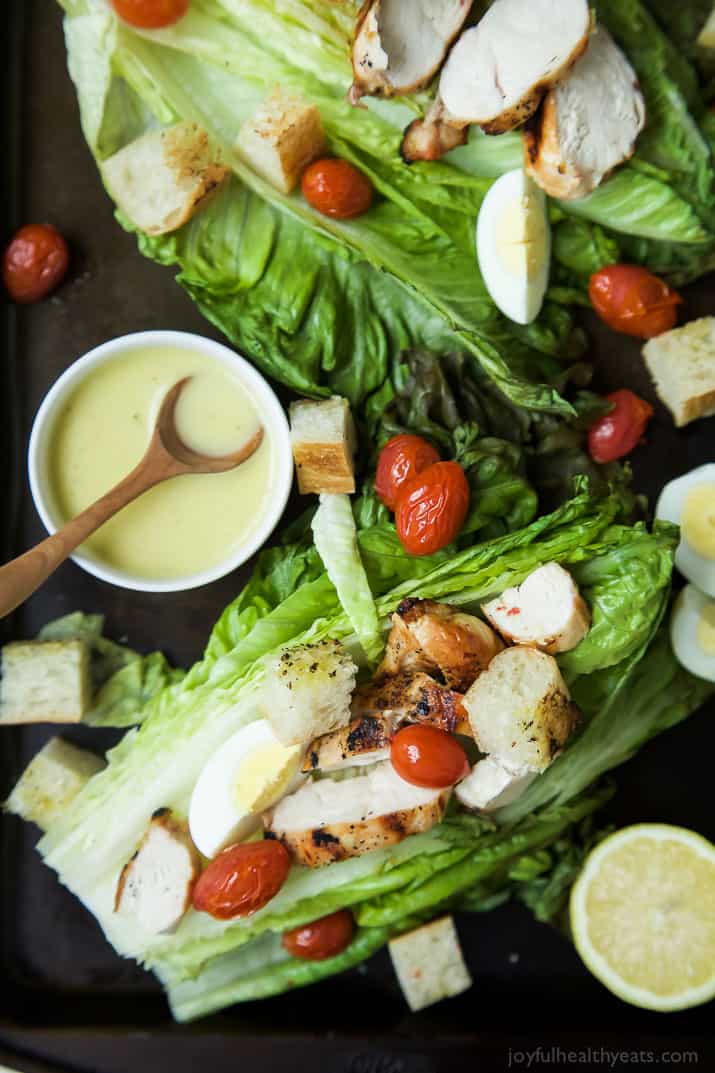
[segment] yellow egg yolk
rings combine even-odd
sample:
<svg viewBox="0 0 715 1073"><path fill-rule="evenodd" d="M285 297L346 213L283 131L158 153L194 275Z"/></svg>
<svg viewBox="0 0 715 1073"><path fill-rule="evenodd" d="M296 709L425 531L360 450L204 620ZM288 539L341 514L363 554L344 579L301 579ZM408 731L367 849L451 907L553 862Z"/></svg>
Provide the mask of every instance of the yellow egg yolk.
<svg viewBox="0 0 715 1073"><path fill-rule="evenodd" d="M698 645L703 652L708 655L715 655L715 600L708 603L700 615L697 626L697 639Z"/></svg>
<svg viewBox="0 0 715 1073"><path fill-rule="evenodd" d="M715 483L695 485L687 494L684 503L681 521L682 534L687 543L701 556L709 560L715 560Z"/></svg>
<svg viewBox="0 0 715 1073"><path fill-rule="evenodd" d="M541 270L545 256L547 237L546 221L543 207L539 199L527 195L519 198L515 198L504 206L499 216L496 227L496 246L503 265L509 272L517 276L531 278Z"/></svg>
<svg viewBox="0 0 715 1073"><path fill-rule="evenodd" d="M286 788L297 773L301 763L303 751L300 746L285 747L278 744L269 744L253 751L241 765L237 777L234 792L234 799L241 811L256 813L268 807L285 792Z"/></svg>

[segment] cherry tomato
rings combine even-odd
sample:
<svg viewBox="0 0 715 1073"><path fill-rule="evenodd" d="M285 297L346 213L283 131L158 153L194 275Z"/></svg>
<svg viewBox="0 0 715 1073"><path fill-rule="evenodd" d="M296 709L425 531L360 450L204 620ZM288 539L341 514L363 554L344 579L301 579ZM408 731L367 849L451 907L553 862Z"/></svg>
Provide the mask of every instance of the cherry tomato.
<svg viewBox="0 0 715 1073"><path fill-rule="evenodd" d="M673 328L677 322L677 306L683 302L681 296L663 281L644 268L638 266L617 264L603 268L592 276L589 285L589 295L594 311L613 329L625 334L646 339L652 338Z"/></svg>
<svg viewBox="0 0 715 1073"><path fill-rule="evenodd" d="M433 554L450 544L460 532L468 511L470 498L469 486L462 468L457 462L437 462L404 484L399 493L395 518L398 536L407 553L415 556Z"/></svg>
<svg viewBox="0 0 715 1073"><path fill-rule="evenodd" d="M282 939L282 945L292 956L312 961L317 961L336 956L349 946L354 933L354 920L349 910L340 910L319 919L284 933Z"/></svg>
<svg viewBox="0 0 715 1073"><path fill-rule="evenodd" d="M464 749L456 739L446 731L428 725L410 725L397 732L391 743L391 762L398 775L407 782L421 787L440 789L453 785L469 773L470 765Z"/></svg>
<svg viewBox="0 0 715 1073"><path fill-rule="evenodd" d="M249 915L265 905L275 896L284 883L290 869L290 858L288 852L280 842L268 838L260 841L233 845L222 851L207 867L198 880L193 891L192 903L196 910L208 913L218 919L230 919Z"/></svg>
<svg viewBox="0 0 715 1073"><path fill-rule="evenodd" d="M301 187L306 201L321 214L338 219L349 219L365 213L370 207L373 195L373 186L369 179L347 161L339 158L324 158L316 161L308 166L302 176Z"/></svg>
<svg viewBox="0 0 715 1073"><path fill-rule="evenodd" d="M621 389L605 397L613 404L613 410L598 419L590 428L588 440L591 457L598 463L607 463L628 455L640 442L653 412L651 405L628 389Z"/></svg>
<svg viewBox="0 0 715 1073"><path fill-rule="evenodd" d="M51 225L32 224L20 227L4 251L2 271L5 287L13 300L20 303L30 303L40 300L57 287L66 274L69 261L69 252L63 236Z"/></svg>
<svg viewBox="0 0 715 1073"><path fill-rule="evenodd" d="M119 17L132 26L145 29L154 29L166 27L179 21L186 13L190 5L191 0L110 0L112 6Z"/></svg>
<svg viewBox="0 0 715 1073"><path fill-rule="evenodd" d="M406 482L440 460L439 454L433 446L419 436L408 434L402 434L391 438L380 451L375 480L375 489L378 496L389 509L394 511L397 504L399 488Z"/></svg>

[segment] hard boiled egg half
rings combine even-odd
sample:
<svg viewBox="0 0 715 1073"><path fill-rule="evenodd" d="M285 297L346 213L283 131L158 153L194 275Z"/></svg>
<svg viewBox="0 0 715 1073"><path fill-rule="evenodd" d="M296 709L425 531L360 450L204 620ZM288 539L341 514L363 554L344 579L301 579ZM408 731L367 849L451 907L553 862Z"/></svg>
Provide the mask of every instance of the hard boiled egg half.
<svg viewBox="0 0 715 1073"><path fill-rule="evenodd" d="M212 858L225 847L247 837L261 826L260 813L293 789L300 777L299 772L304 753L303 746L283 746L275 736L267 720L260 719L241 728L215 752L203 769L192 794L189 811L189 827L193 842L204 856Z"/></svg>
<svg viewBox="0 0 715 1073"><path fill-rule="evenodd" d="M715 683L715 601L701 592L694 585L686 585L676 600L671 618L670 630L672 648L678 660L691 674Z"/></svg>
<svg viewBox="0 0 715 1073"><path fill-rule="evenodd" d="M509 318L519 324L529 324L537 317L541 309L549 281L551 250L551 236L545 194L521 168L502 175L490 188L482 204L477 221L476 242L478 262L486 286L497 307Z"/></svg>
<svg viewBox="0 0 715 1073"><path fill-rule="evenodd" d="M668 483L661 494L656 507L656 517L681 525L681 541L676 552L675 561L677 567L686 578L709 596L715 597L715 464L707 464L693 470L684 476Z"/></svg>

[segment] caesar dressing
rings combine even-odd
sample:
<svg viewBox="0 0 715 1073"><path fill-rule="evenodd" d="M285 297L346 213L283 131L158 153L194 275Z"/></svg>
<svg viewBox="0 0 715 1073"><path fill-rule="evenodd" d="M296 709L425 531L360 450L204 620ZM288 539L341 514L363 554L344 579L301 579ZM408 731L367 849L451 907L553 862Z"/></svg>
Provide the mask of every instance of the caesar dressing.
<svg viewBox="0 0 715 1073"><path fill-rule="evenodd" d="M54 513L58 524L70 519L107 491L135 466L147 448L158 410L166 391L181 378L191 376L178 401L175 418L178 433L188 446L203 453L220 455L235 451L255 432L261 418L247 388L229 368L209 356L177 347L142 347L98 365L75 387L58 413L50 437L48 454ZM254 535L269 500L275 456L270 427L265 429L264 440L253 456L234 470L221 474L181 476L150 490L104 525L82 545L81 552L114 568L144 578L172 579L190 576L218 565Z"/></svg>

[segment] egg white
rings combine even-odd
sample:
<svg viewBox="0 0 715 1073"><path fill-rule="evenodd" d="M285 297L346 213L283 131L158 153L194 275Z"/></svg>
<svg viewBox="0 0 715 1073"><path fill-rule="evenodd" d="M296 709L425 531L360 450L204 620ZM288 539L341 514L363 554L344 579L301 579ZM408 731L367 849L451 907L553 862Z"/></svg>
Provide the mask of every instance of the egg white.
<svg viewBox="0 0 715 1073"><path fill-rule="evenodd" d="M655 514L656 518L666 520L681 526L686 499L691 490L700 485L712 485L715 499L715 464L707 464L696 468L683 476L668 483L664 488L657 503ZM711 560L699 553L687 540L687 535L683 533L675 557L675 563L679 571L691 582L709 596L715 597L715 559Z"/></svg>
<svg viewBox="0 0 715 1073"><path fill-rule="evenodd" d="M671 643L678 662L687 670L698 677L715 683L715 651L711 653L704 650L698 635L701 621L704 614L709 612L711 616L715 615L715 601L701 592L693 585L686 585L676 600L671 617L670 627Z"/></svg>
<svg viewBox="0 0 715 1073"><path fill-rule="evenodd" d="M477 222L476 245L480 270L487 288L496 305L509 318L519 324L529 324L537 317L542 307L549 280L551 251L551 237L545 194L521 168L502 175L490 188L482 204Z"/></svg>
<svg viewBox="0 0 715 1073"><path fill-rule="evenodd" d="M260 813L293 788L296 783L303 754L302 748L281 746L266 719L259 719L243 727L219 748L205 765L194 787L189 808L189 827L193 842L204 856L212 858L225 847L248 837L262 826ZM255 788L257 796L250 800L250 794L241 802L239 791L242 769L245 773L259 760L259 781ZM250 777L256 782L254 769Z"/></svg>

